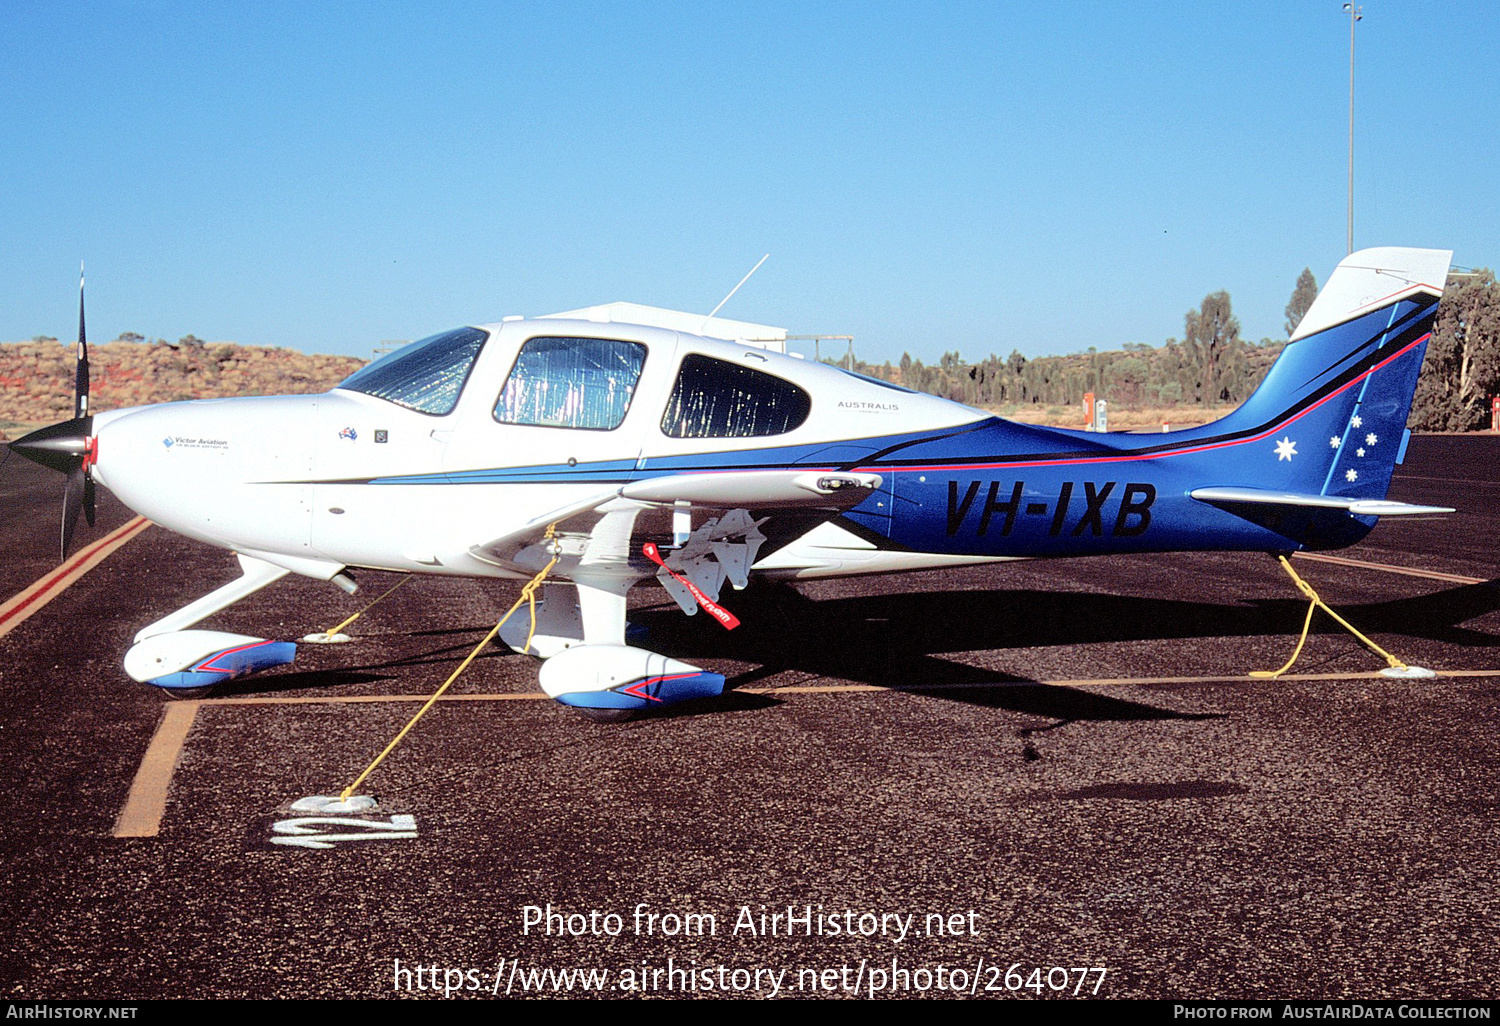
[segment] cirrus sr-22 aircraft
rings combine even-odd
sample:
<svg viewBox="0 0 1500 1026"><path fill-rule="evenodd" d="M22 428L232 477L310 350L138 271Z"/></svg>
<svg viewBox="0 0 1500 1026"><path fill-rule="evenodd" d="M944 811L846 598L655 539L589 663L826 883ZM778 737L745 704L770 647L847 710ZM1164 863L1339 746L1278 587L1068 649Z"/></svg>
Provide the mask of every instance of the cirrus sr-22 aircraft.
<svg viewBox="0 0 1500 1026"><path fill-rule="evenodd" d="M507 624L501 639L542 659L540 686L559 702L608 716L721 693L723 676L626 643L626 593L656 578L686 612L729 616L716 604L724 583L742 589L751 577L807 578L954 566L1021 558L1196 550L1294 551L1339 548L1362 539L1380 516L1450 511L1384 499L1407 442L1406 419L1449 267L1449 251L1383 248L1354 253L1339 263L1260 386L1241 407L1209 425L1159 434L1096 433L1017 424L976 409L765 349L650 325L539 317L454 329L408 345L363 368L327 394L179 402L89 414L82 308L76 417L11 443L14 451L69 474L63 513L64 548L80 509L92 516L94 481L158 525L236 553L243 575L140 631L123 661L132 678L168 689L197 688L292 660L293 644L191 627L290 571L353 589L348 568L525 581L557 558L529 644L524 626Z"/></svg>

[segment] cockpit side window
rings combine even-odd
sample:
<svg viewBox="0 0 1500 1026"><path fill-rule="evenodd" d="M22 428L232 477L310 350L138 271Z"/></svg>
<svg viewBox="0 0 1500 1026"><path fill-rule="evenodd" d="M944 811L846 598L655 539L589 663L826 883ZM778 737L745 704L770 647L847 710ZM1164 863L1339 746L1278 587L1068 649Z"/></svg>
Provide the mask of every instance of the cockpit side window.
<svg viewBox="0 0 1500 1026"><path fill-rule="evenodd" d="M537 337L525 341L494 408L494 419L500 423L591 430L611 430L619 426L627 413L647 355L646 345L634 342L594 338L564 337Z"/></svg>
<svg viewBox="0 0 1500 1026"><path fill-rule="evenodd" d="M794 430L805 422L810 412L811 400L807 392L793 383L757 370L698 354L690 354L684 358L661 423L662 433L675 438L746 437L777 435Z"/></svg>
<svg viewBox="0 0 1500 1026"><path fill-rule="evenodd" d="M418 412L435 416L445 415L453 411L476 360L488 336L483 330L467 327L453 330L411 343L357 371L336 387L368 394Z"/></svg>

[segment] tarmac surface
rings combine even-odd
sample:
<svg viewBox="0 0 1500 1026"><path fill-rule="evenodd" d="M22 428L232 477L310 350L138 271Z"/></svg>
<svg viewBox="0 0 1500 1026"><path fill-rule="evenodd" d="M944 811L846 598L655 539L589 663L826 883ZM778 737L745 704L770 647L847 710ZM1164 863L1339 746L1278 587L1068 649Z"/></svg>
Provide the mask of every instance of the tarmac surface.
<svg viewBox="0 0 1500 1026"><path fill-rule="evenodd" d="M1500 437L1415 437L1391 498L1459 507L1450 517L1384 521L1364 543L1336 555L1389 568L1298 559L1294 565L1347 619L1404 660L1440 671L1433 680L1378 677L1383 662L1320 613L1299 664L1280 681L1247 678L1288 658L1308 606L1269 556L1206 554L1049 561L725 592L740 630L681 615L658 588L637 588L630 614L656 649L727 674L735 688L721 699L623 725L599 725L536 695L535 662L492 645L360 790L379 797L378 810L321 823L290 808L299 797L337 793L367 765L516 597L516 586L416 578L354 625L347 646L301 646L295 666L229 683L199 701L172 701L126 677L118 664L136 629L236 575L231 555L149 527L0 639L0 989L9 1000L52 998L501 996L952 996L1212 998L1494 998L1500 965L1500 732L1500 556ZM0 466L0 599L55 569L62 479L12 457ZM332 625L397 579L366 572L358 598L309 580L285 578L202 625L287 640ZM77 550L131 517L104 494L97 529L79 528Z"/></svg>

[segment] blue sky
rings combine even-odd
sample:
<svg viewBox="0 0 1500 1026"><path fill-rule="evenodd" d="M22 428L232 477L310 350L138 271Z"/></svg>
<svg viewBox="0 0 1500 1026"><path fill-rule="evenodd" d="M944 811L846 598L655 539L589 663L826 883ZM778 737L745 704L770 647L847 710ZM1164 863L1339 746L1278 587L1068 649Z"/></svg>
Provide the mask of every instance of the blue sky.
<svg viewBox="0 0 1500 1026"><path fill-rule="evenodd" d="M0 0L0 340L71 334L77 261L88 260L91 339L102 342L125 330L364 355L381 340L619 299L707 312L766 251L772 257L722 313L808 332L852 334L864 359L1065 352L1180 336L1184 312L1212 290L1228 289L1247 338L1282 335L1283 308L1304 265L1322 282L1345 249L1348 22L1339 2L1141 4L649 3L179 3L121 0L57 4ZM1498 18L1483 4L1367 2L1358 30L1355 244L1449 247L1463 266L1500 263Z"/></svg>

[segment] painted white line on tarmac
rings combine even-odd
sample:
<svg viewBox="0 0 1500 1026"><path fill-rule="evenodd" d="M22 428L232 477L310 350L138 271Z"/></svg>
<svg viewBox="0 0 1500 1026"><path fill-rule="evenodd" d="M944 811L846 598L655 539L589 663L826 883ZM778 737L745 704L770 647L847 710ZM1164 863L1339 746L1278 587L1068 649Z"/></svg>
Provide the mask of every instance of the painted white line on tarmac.
<svg viewBox="0 0 1500 1026"><path fill-rule="evenodd" d="M158 835L171 781L189 731L202 707L229 707L419 703L429 701L431 694L398 694L394 695L326 696L248 696L173 702L166 706L163 718L142 761L113 832L114 837L153 837ZM883 686L866 684L814 685L735 689L738 693L764 695L955 691L1002 687L1092 687L1215 684L1249 684L1260 686L1277 683L1353 680L1392 682L1375 671L1366 673L1322 673L1286 674L1273 680L1240 675L1228 676L1107 678L1030 681L1025 680L947 684ZM550 701L542 692L447 694L439 702ZM1437 670L1436 678L1469 678L1500 677L1500 669L1490 670Z"/></svg>
<svg viewBox="0 0 1500 1026"><path fill-rule="evenodd" d="M1294 558L1379 571L1467 585L1489 583L1485 579L1361 560L1319 553L1295 552Z"/></svg>
<svg viewBox="0 0 1500 1026"><path fill-rule="evenodd" d="M165 706L163 716L143 758L123 807L112 832L114 837L155 837L158 833L165 808L168 791L185 741L198 712L199 701L175 701Z"/></svg>

